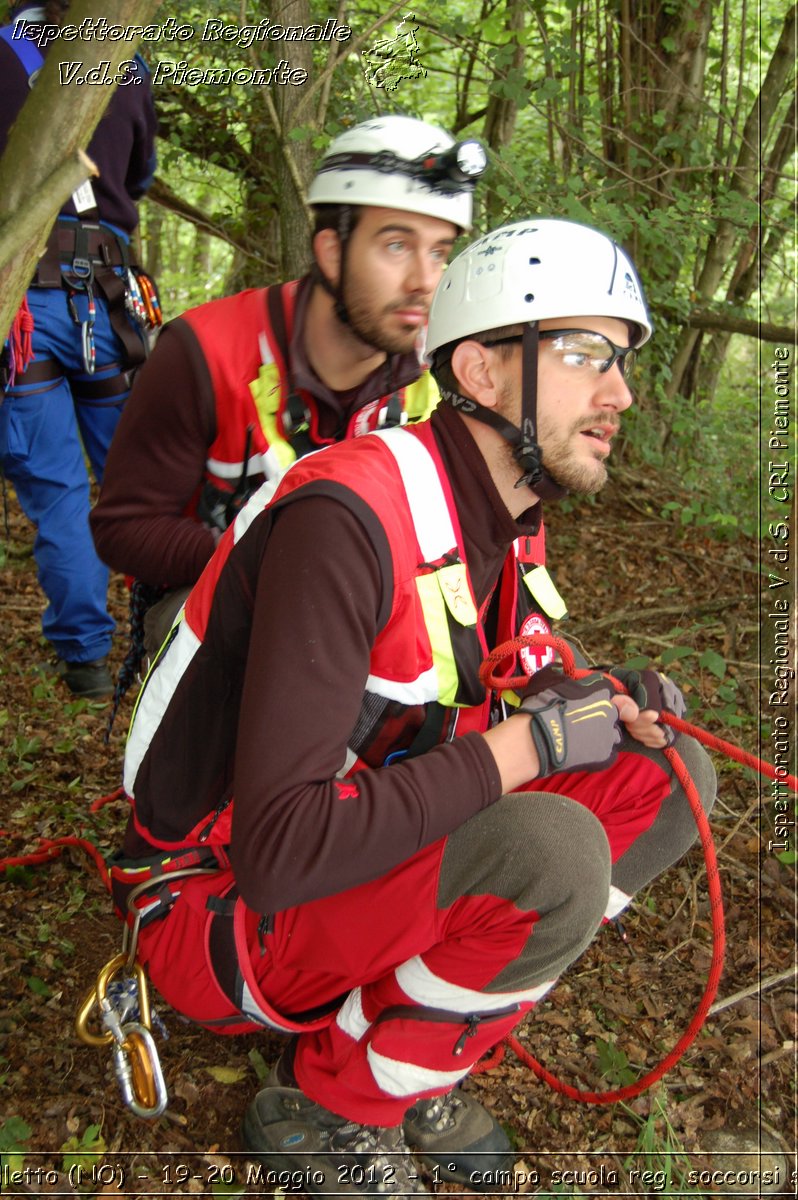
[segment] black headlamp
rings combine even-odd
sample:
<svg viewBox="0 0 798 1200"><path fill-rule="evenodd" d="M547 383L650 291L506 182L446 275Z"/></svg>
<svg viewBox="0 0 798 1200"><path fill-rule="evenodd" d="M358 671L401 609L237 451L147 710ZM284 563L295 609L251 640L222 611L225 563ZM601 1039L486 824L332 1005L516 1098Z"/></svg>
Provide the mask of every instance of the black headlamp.
<svg viewBox="0 0 798 1200"><path fill-rule="evenodd" d="M458 143L438 153L427 153L414 160L403 159L391 151L381 151L373 154L361 153L341 153L332 155L323 161L318 173L333 170L360 169L366 168L385 174L406 174L435 190L451 193L471 190L487 166L487 156L483 146L475 139L469 139Z"/></svg>
<svg viewBox="0 0 798 1200"><path fill-rule="evenodd" d="M474 138L459 142L438 154L425 155L408 165L414 176L428 180L431 184L449 182L457 185L472 184L483 174L487 166L487 154L481 143Z"/></svg>

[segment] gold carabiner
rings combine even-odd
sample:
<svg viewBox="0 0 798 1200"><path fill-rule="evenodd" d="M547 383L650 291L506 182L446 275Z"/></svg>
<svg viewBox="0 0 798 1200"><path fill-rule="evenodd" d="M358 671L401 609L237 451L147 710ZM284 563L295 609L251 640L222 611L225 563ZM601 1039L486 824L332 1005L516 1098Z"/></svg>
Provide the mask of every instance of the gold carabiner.
<svg viewBox="0 0 798 1200"><path fill-rule="evenodd" d="M83 1042L89 1045L100 1046L107 1045L116 1039L111 1028L106 1027L102 1034L92 1033L87 1024L96 1004L103 1016L113 1008L107 997L108 986L115 975L128 965L128 957L126 953L119 953L100 970L95 986L86 995L78 1011L76 1019L76 1032ZM137 960L132 966L138 992L139 1022L147 1031L151 1030L151 1011L147 981L143 966Z"/></svg>

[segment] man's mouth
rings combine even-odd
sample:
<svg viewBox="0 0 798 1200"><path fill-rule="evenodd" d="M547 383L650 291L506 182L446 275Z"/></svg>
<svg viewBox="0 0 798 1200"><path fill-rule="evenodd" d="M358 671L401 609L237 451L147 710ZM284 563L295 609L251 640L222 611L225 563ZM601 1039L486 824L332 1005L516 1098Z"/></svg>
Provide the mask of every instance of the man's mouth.
<svg viewBox="0 0 798 1200"><path fill-rule="evenodd" d="M609 444L610 440L618 431L618 425L604 425L600 424L584 428L580 431L584 436Z"/></svg>
<svg viewBox="0 0 798 1200"><path fill-rule="evenodd" d="M618 432L618 426L613 424L597 424L584 428L580 431L581 435L589 439L601 453L609 453L611 440L614 435Z"/></svg>
<svg viewBox="0 0 798 1200"><path fill-rule="evenodd" d="M426 319L426 313L424 310L410 309L399 309L394 310L395 314L402 323L408 325L419 326L425 323Z"/></svg>

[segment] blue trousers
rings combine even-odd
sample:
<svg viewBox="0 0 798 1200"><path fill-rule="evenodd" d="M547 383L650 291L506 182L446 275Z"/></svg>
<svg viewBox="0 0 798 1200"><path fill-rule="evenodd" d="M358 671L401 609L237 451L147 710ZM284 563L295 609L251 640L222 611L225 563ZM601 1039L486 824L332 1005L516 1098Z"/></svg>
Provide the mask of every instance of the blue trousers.
<svg viewBox="0 0 798 1200"><path fill-rule="evenodd" d="M90 489L86 458L97 482L101 482L107 453L128 392L101 401L81 399L81 382L118 375L126 362L122 343L111 327L104 298L97 296L94 332L96 367L93 376L84 370L81 328L68 309L66 289L30 288L26 298L35 323L32 338L35 361L52 360L62 369L59 377L45 383L12 387L0 407L0 456L4 474L13 484L21 507L36 529L34 552L39 580L48 602L42 620L43 632L61 660L81 663L104 657L109 652L115 624L107 609L108 571L95 552L89 525ZM79 291L73 299L79 323L87 317L87 297Z"/></svg>

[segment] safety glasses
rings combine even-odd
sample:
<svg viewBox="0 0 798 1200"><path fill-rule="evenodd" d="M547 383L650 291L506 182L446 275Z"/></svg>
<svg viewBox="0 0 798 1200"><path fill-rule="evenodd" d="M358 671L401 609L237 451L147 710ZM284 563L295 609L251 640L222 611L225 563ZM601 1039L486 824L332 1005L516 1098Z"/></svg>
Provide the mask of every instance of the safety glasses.
<svg viewBox="0 0 798 1200"><path fill-rule="evenodd" d="M549 341L553 350L560 358L565 366L577 368L589 366L599 373L606 373L618 361L624 380L630 381L633 375L637 358L635 347L618 347L607 337L597 332L579 329L555 329L541 331L539 335L540 339Z"/></svg>

